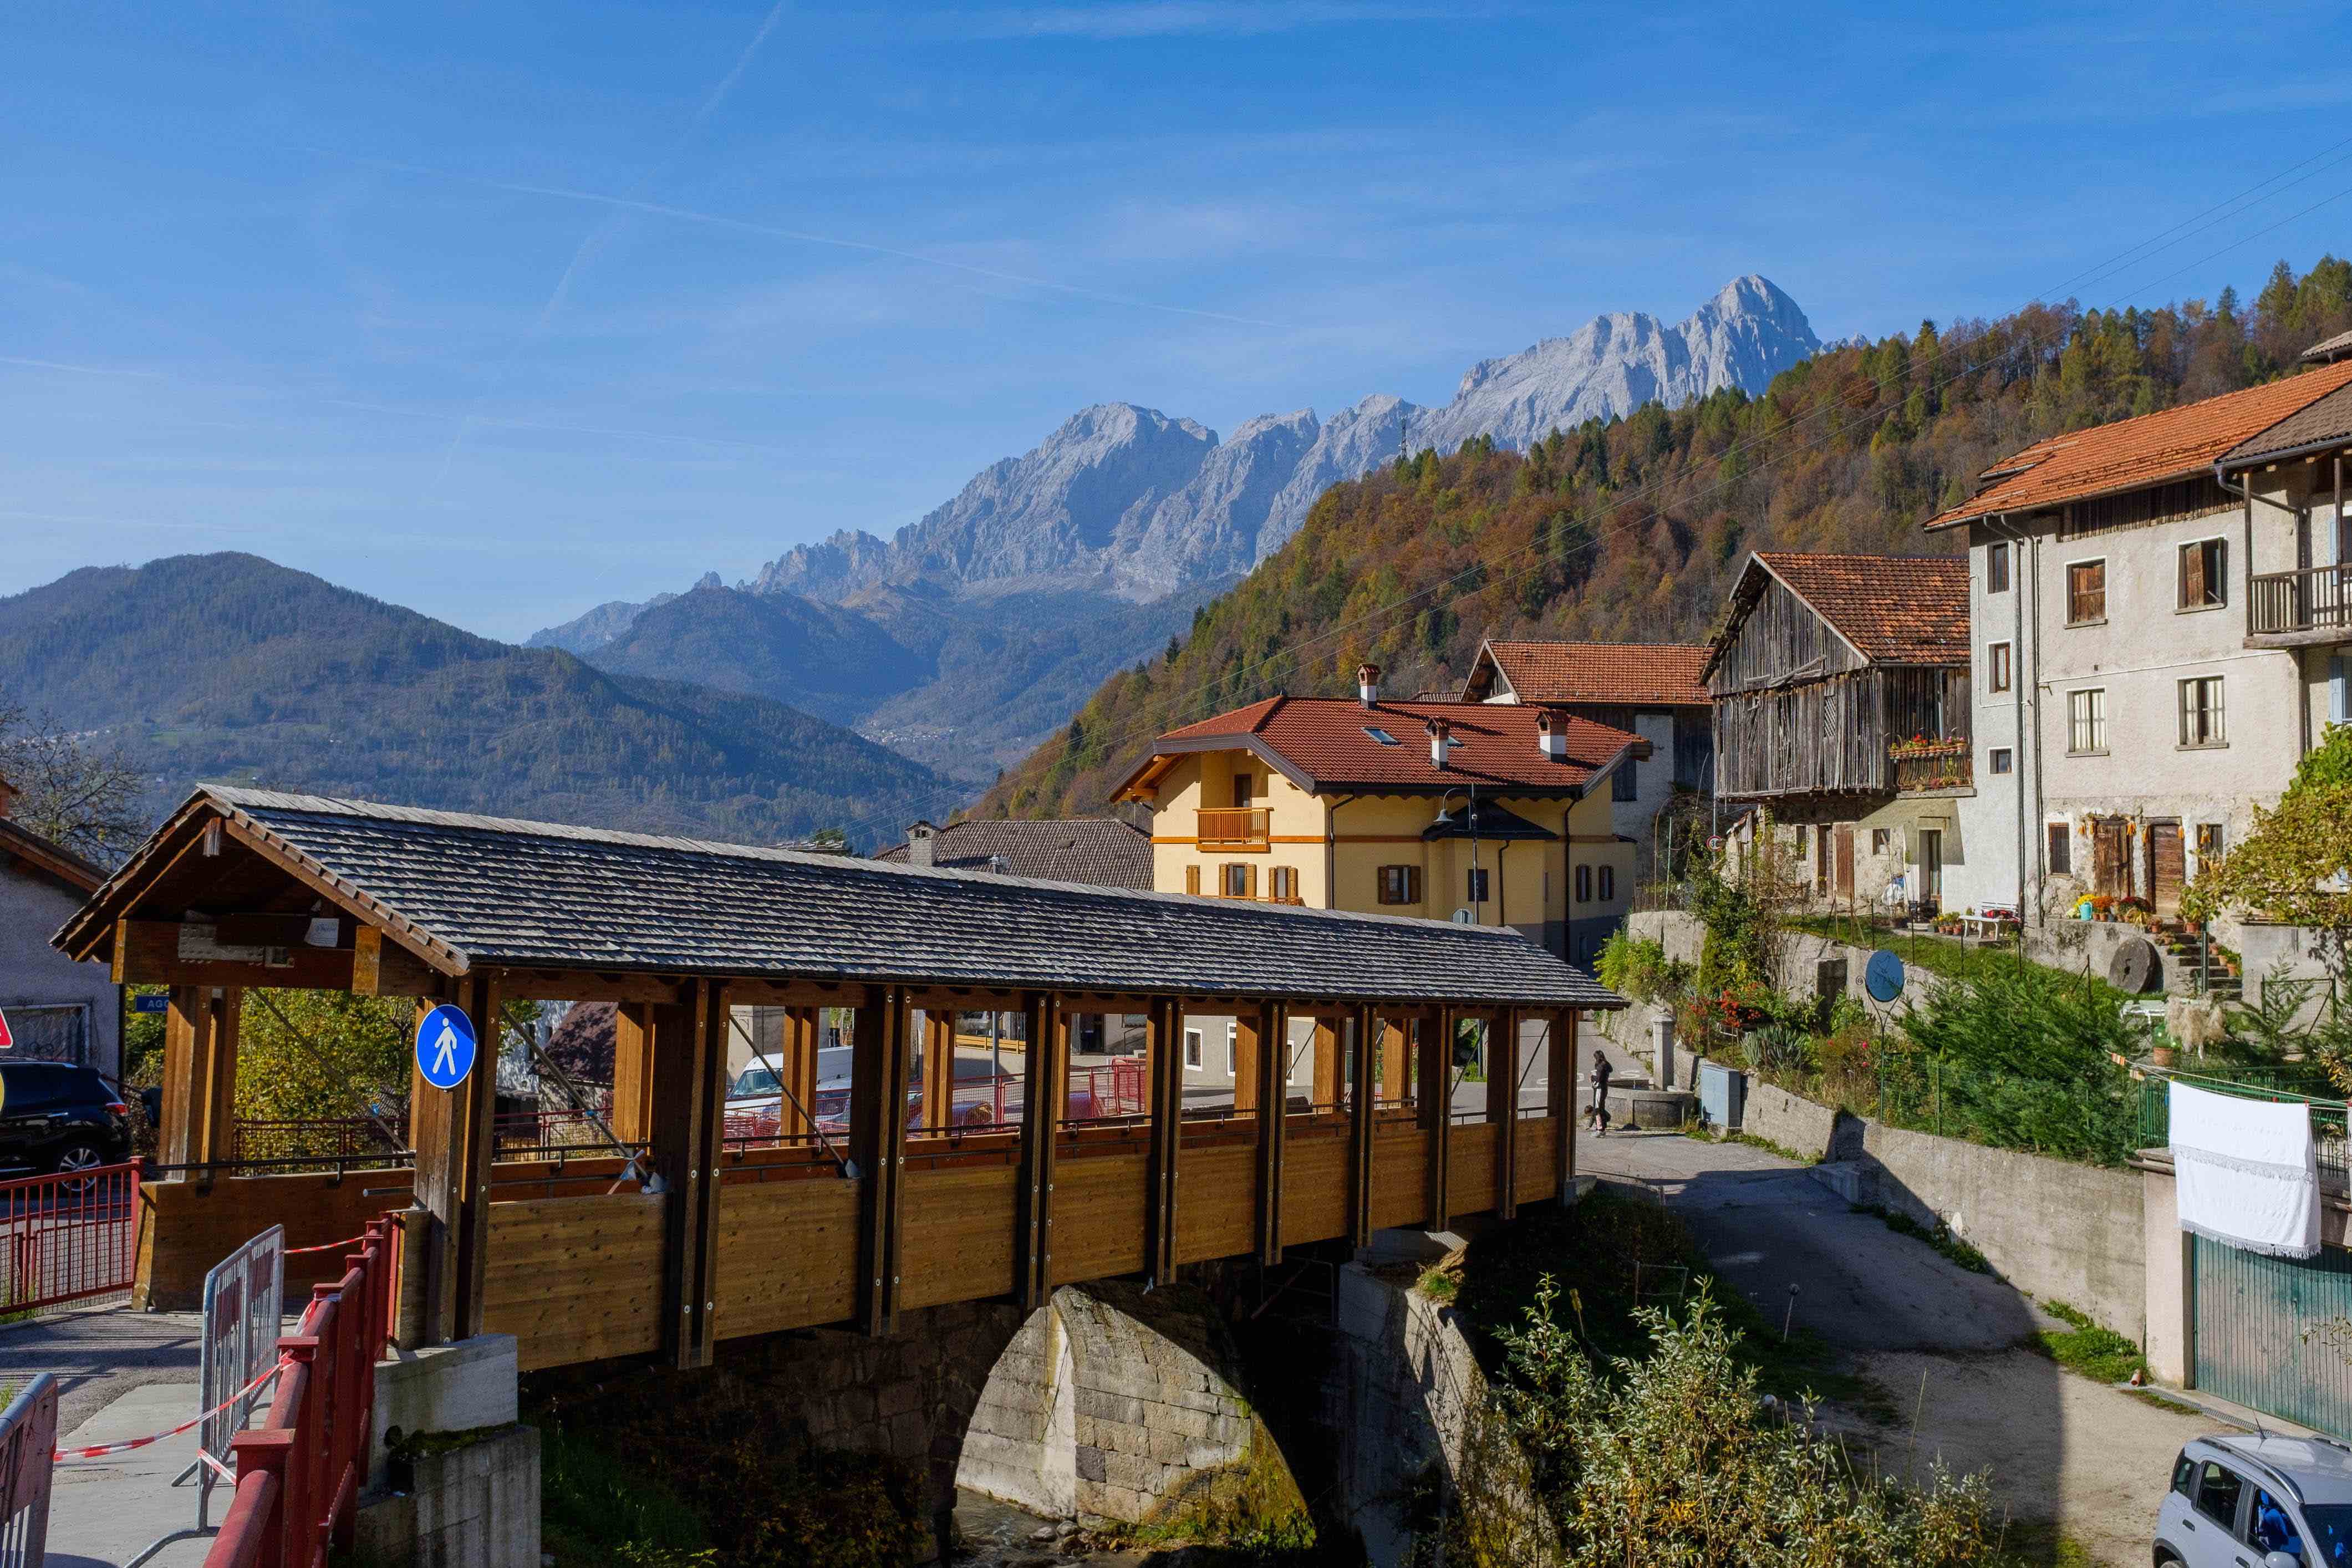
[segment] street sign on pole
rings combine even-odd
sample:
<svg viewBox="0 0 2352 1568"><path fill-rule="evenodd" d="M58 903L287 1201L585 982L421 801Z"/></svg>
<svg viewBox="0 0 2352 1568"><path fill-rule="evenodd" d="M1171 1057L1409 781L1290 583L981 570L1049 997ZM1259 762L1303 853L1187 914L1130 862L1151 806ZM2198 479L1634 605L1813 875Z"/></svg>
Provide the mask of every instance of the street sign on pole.
<svg viewBox="0 0 2352 1568"><path fill-rule="evenodd" d="M466 1079L475 1065L478 1047L471 1021L463 1010L445 1003L431 1009L418 1024L415 1050L417 1069L428 1083L444 1089L454 1089Z"/></svg>

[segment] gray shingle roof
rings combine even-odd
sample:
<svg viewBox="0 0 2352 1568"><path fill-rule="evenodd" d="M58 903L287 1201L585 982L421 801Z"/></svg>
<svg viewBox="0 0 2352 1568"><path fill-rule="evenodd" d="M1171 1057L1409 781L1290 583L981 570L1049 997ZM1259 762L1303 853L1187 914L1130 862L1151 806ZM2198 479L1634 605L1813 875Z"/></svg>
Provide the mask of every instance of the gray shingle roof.
<svg viewBox="0 0 2352 1568"><path fill-rule="evenodd" d="M2352 385L2347 385L2315 400L2231 449L2220 461L2223 469L2233 469L2254 465L2288 454L2298 454L2312 447L2352 440Z"/></svg>
<svg viewBox="0 0 2352 1568"><path fill-rule="evenodd" d="M452 949L468 968L507 966L1171 994L1215 994L1615 1008L1625 1001L1510 929L1098 888L223 786L204 786L198 795Z"/></svg>
<svg viewBox="0 0 2352 1568"><path fill-rule="evenodd" d="M938 828L932 840L934 867L977 871L992 871L994 858L1003 858L1005 874L1032 879L1147 890L1154 885L1150 835L1117 818L1077 818L1054 820L973 819ZM905 863L909 860L909 846L902 842L877 853L875 859Z"/></svg>

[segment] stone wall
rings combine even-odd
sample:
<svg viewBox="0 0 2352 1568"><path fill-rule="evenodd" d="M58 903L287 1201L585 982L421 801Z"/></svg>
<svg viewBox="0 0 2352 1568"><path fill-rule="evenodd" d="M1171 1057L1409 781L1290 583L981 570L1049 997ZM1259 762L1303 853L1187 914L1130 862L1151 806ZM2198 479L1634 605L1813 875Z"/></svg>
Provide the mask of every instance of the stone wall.
<svg viewBox="0 0 2352 1568"><path fill-rule="evenodd" d="M1821 1105L1751 1078L1741 1131L1826 1163L1822 1170L1839 1190L1932 1226L1940 1223L1979 1248L2005 1279L2031 1295L2063 1300L2137 1342L2147 1330L2147 1222L2141 1179L2135 1171L2098 1167L1902 1129Z"/></svg>
<svg viewBox="0 0 2352 1568"><path fill-rule="evenodd" d="M1114 1281L1063 1288L1014 1334L992 1371L963 1441L958 1483L1048 1516L1216 1532L1305 1514L1305 1505L1269 1431L1251 1405L1235 1349L1206 1294L1180 1284L1150 1290Z"/></svg>

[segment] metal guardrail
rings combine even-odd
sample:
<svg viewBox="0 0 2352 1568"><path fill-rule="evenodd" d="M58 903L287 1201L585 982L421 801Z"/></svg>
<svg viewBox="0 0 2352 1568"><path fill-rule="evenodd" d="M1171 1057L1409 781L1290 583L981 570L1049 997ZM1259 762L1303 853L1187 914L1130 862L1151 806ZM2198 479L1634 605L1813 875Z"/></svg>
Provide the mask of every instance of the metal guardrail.
<svg viewBox="0 0 2352 1568"><path fill-rule="evenodd" d="M0 1182L0 1314L27 1313L129 1292L135 1278L141 1171L137 1163L125 1164Z"/></svg>
<svg viewBox="0 0 2352 1568"><path fill-rule="evenodd" d="M2311 1107L2312 1129L2321 1173L2340 1181L2352 1180L2352 1108L2344 1100L2305 1092L2318 1069L2292 1068L2231 1069L2225 1075L2150 1071L2139 1095L2137 1125L2140 1146L2151 1148L2169 1146L2169 1097L2165 1085L2176 1080L2207 1091L2279 1103L2305 1102Z"/></svg>
<svg viewBox="0 0 2352 1568"><path fill-rule="evenodd" d="M58 1385L53 1373L42 1373L19 1391L0 1414L0 1568L39 1568L45 1557L58 1414Z"/></svg>
<svg viewBox="0 0 2352 1568"><path fill-rule="evenodd" d="M357 1495L365 1472L372 1430L375 1361L391 1335L397 1269L394 1223L386 1218L371 1221L344 1276L332 1286L318 1286L296 1332L277 1341L282 1369L271 1406L257 1429L240 1432L230 1442L237 1475L235 1498L205 1563L205 1568L320 1568L332 1550L350 1551Z"/></svg>

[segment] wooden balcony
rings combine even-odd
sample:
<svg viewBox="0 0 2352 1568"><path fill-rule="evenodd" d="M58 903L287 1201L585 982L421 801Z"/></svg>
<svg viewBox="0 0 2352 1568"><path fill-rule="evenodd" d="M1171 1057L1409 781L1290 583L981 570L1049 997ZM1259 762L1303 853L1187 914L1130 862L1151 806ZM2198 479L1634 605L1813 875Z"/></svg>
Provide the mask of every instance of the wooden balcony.
<svg viewBox="0 0 2352 1568"><path fill-rule="evenodd" d="M1197 812L1196 835L1197 846L1201 850L1261 852L1269 848L1269 808L1261 807L1204 808Z"/></svg>
<svg viewBox="0 0 2352 1568"><path fill-rule="evenodd" d="M2252 577L2247 646L2261 647L2290 647L2352 641L2352 564L2323 566L2256 575Z"/></svg>
<svg viewBox="0 0 2352 1568"><path fill-rule="evenodd" d="M1966 737L1952 739L1895 742L1889 746L1897 792L1909 794L1972 788L1972 742Z"/></svg>

